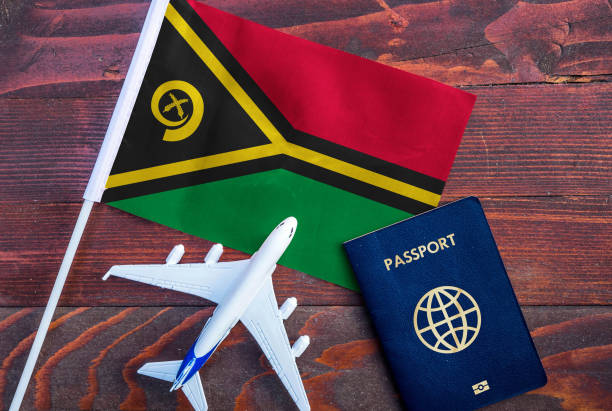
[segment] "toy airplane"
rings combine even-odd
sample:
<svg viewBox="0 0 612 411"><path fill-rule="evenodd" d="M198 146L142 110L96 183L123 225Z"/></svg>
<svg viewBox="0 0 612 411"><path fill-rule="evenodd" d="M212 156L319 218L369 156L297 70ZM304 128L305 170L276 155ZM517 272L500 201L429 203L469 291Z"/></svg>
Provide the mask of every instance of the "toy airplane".
<svg viewBox="0 0 612 411"><path fill-rule="evenodd" d="M277 262L291 242L297 227L297 220L291 216L279 224L270 234L259 249L250 259L230 262L218 262L223 250L222 244L215 244L206 255L204 263L190 264L177 264L185 253L182 245L175 246L168 256L165 265L132 265L114 266L103 276L104 281L111 275L150 284L199 296L217 303L218 305L184 359L180 361L154 362L143 365L137 373L172 382L171 391L181 388L196 411L202 411L208 408L198 371L226 337L239 319L255 338L292 398L300 410L311 410L295 360L309 346L309 336L301 336L291 347L282 321L288 318L297 306L297 300L292 296L278 309L271 278Z"/></svg>

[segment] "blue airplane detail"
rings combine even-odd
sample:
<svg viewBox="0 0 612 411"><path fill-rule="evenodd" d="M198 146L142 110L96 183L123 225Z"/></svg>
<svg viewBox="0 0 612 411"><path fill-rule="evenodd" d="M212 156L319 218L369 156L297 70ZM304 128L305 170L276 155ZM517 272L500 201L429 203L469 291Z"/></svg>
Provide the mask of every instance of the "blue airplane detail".
<svg viewBox="0 0 612 411"><path fill-rule="evenodd" d="M199 371L216 349L221 342L220 340L208 353L198 358L195 354L195 348L197 340L192 346L182 362L178 370L173 384L170 391L173 391L182 387L184 383L185 383Z"/></svg>

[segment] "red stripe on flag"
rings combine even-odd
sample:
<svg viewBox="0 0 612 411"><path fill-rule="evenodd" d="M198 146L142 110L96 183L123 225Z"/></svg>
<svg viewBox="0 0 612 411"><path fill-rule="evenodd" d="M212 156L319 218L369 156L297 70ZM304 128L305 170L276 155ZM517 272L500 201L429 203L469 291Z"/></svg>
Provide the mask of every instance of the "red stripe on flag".
<svg viewBox="0 0 612 411"><path fill-rule="evenodd" d="M188 0L198 14L294 127L302 131L439 179L446 181L476 96L455 88L353 55L273 30L194 1Z"/></svg>

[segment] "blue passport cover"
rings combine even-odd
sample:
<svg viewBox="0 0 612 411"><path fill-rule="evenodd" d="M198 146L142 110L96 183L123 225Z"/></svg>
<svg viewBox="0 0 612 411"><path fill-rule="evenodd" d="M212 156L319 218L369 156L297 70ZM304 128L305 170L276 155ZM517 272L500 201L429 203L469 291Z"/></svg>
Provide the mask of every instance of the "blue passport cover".
<svg viewBox="0 0 612 411"><path fill-rule="evenodd" d="M478 408L545 385L546 376L530 336L478 198L468 197L349 241L344 244L402 398L409 409L422 410L464 410Z"/></svg>

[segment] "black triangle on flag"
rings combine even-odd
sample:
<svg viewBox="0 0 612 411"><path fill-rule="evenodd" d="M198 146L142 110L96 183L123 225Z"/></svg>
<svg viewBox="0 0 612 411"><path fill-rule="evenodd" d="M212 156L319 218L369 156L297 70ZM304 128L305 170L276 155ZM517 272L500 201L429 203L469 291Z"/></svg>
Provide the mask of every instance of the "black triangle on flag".
<svg viewBox="0 0 612 411"><path fill-rule="evenodd" d="M116 175L159 167L250 148L265 147L271 142L234 97L196 53L193 48L166 18L161 25L160 33L110 175ZM104 194L103 201L107 202L170 189L277 168L280 156L266 155L251 161L237 161L225 166L188 173L171 174L163 178L114 187L110 185ZM223 55L224 48L209 30L205 33L207 46L215 49L215 55ZM266 117L276 119L279 127L288 125L277 110ZM249 94L257 94L255 83L246 81ZM260 93L258 107L274 107L267 101L262 101ZM221 64L230 67L238 63L226 61Z"/></svg>

